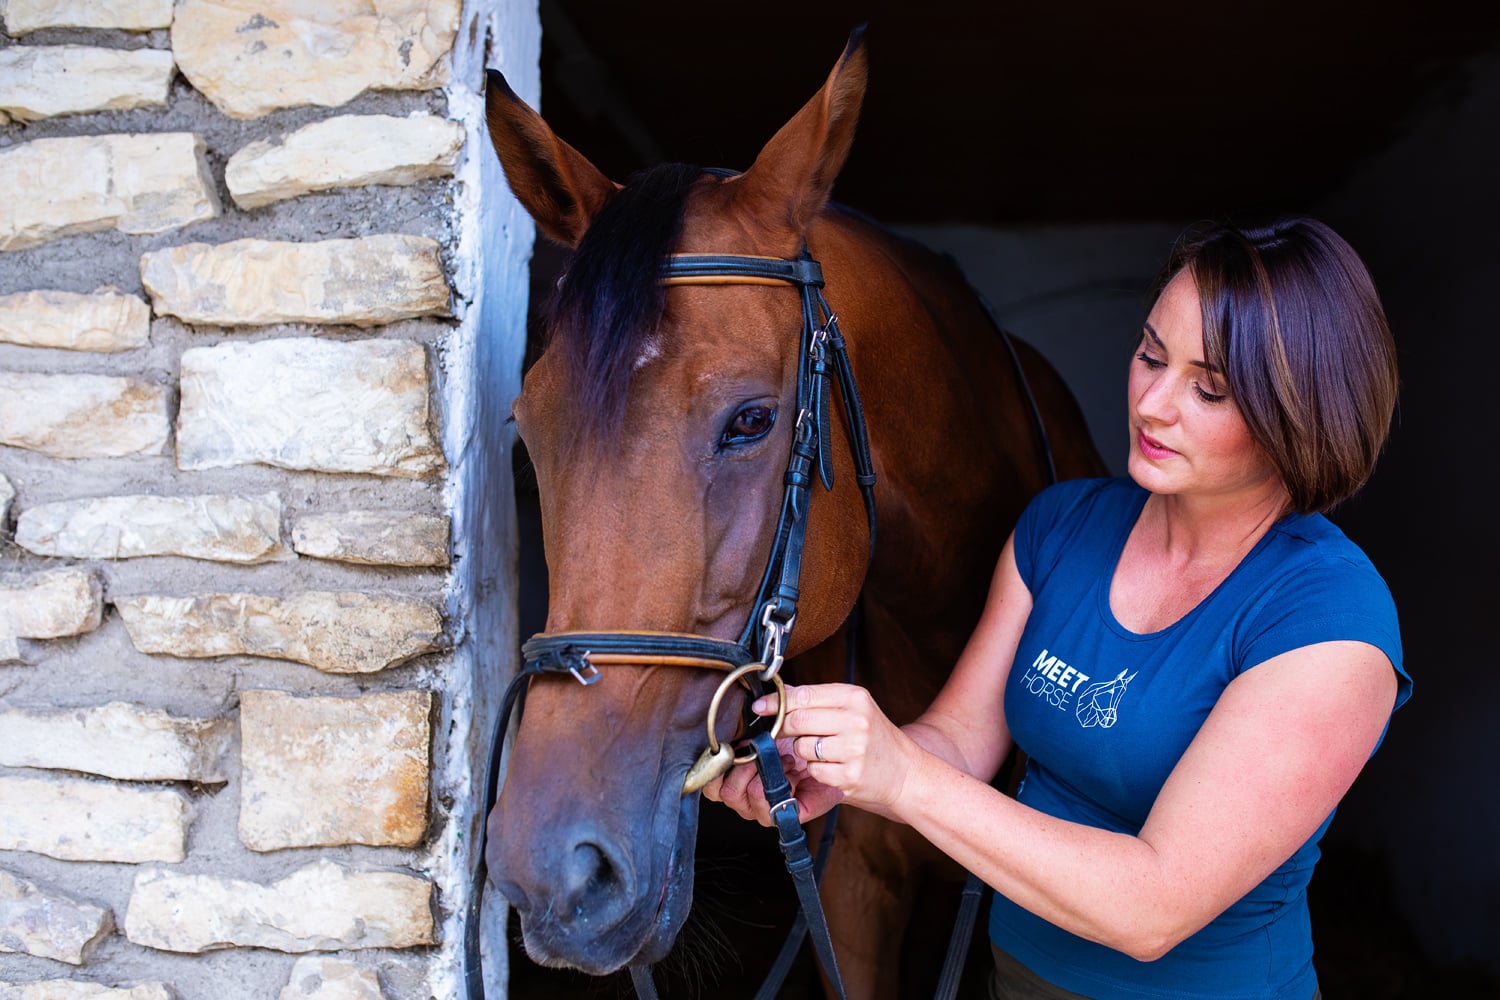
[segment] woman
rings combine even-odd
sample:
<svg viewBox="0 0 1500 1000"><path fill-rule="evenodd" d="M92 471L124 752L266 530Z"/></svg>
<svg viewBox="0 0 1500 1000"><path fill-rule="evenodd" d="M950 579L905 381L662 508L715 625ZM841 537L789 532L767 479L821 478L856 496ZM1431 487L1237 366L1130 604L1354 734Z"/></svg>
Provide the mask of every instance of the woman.
<svg viewBox="0 0 1500 1000"><path fill-rule="evenodd" d="M1362 552L1322 515L1364 484L1387 435L1396 395L1395 352L1381 307L1362 261L1322 223L1299 217L1256 228L1217 226L1179 242L1141 336L1128 378L1129 478L1059 483L1032 501L1000 556L982 618L943 691L920 719L897 729L862 688L840 684L789 688L783 743L804 821L842 801L909 824L996 890L990 918L998 997L1309 999L1318 995L1305 890L1332 812L1379 743L1391 714L1410 694L1390 592ZM757 776L742 766L705 791L747 817L770 822ZM1015 744L1029 756L1026 774L1014 801L987 785Z"/></svg>

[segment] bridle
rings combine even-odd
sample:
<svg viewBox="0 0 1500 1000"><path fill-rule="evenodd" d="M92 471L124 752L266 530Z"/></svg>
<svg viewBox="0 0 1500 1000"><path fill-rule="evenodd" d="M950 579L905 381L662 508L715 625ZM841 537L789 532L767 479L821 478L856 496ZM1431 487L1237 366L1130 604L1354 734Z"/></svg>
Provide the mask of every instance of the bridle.
<svg viewBox="0 0 1500 1000"><path fill-rule="evenodd" d="M769 684L778 678L796 616L813 469L826 490L834 485L831 440L831 377L837 377L842 392L857 480L864 496L871 553L875 542L874 474L863 410L837 318L824 299L822 268L805 247L797 259L736 255L674 254L662 265L661 282L666 285L791 284L800 290L802 326L796 396L797 414L773 544L745 625L737 642L680 633L639 631L539 633L522 646L524 667L515 684L540 673L569 673L586 686L597 679L599 666L615 664L667 664L733 670L755 662L762 666L755 679Z"/></svg>
<svg viewBox="0 0 1500 1000"><path fill-rule="evenodd" d="M727 672L709 707L707 718L708 748L689 772L682 793L691 795L735 763L760 763L790 869L794 867L792 849L807 853L789 786L782 800L771 799L774 780L765 769L782 769L773 742L783 716L779 713L770 732L755 734L749 754L738 757L713 731L721 696L737 682L757 695L768 682L785 693L780 673L796 619L803 554L814 475L830 491L834 484L831 438L832 378L837 378L843 400L850 447L866 511L870 554L875 547L875 475L863 410L843 336L823 294L823 270L805 245L796 259L741 255L673 254L662 264L660 281L665 285L789 284L799 289L802 321L796 392L796 413L780 511L771 550L744 628L737 641L674 632L624 631L539 633L522 643L523 666L507 687L492 749L487 812L495 802L501 748L510 718L533 678L546 674L569 674L586 687L598 681L601 667L620 665L708 668ZM840 982L824 923L818 936L822 919L811 858L796 860L808 877L792 870L821 962L834 984ZM485 877L483 853L478 861L465 937L466 981L470 998L483 997L478 935L480 897ZM638 992L655 996L648 969L632 968ZM744 723L747 730L760 720L751 715ZM809 913L808 888L818 912Z"/></svg>

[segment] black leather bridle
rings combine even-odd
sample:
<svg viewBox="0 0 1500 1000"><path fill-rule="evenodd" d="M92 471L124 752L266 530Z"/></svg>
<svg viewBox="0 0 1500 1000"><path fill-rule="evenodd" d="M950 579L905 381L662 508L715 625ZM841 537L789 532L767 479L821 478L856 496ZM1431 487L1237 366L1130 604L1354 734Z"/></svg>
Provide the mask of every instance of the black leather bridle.
<svg viewBox="0 0 1500 1000"><path fill-rule="evenodd" d="M869 527L870 552L875 541L874 474L863 411L843 337L823 295L822 269L805 248L796 260L736 255L674 254L662 265L663 284L792 284L800 290L802 314L801 347L797 381L797 412L780 513L771 551L749 616L737 642L675 633L637 632L540 633L523 643L523 678L547 672L567 672L588 684L597 673L594 667L610 663L655 663L673 655L694 660L680 665L736 667L757 661L765 665L759 679L768 683L779 671L795 621L813 468L827 490L834 484L830 437L831 378L837 376L843 396L857 481L863 493Z"/></svg>
<svg viewBox="0 0 1500 1000"><path fill-rule="evenodd" d="M745 625L737 641L681 633L634 631L540 633L522 644L523 666L506 690L492 751L486 815L495 802L501 749L510 717L533 678L545 674L569 674L586 687L598 679L600 667L616 665L668 665L725 670L758 694L763 683L777 682L796 617L808 512L814 476L830 491L834 484L831 439L832 378L838 378L856 476L866 508L870 554L875 545L875 476L862 406L842 334L824 296L822 268L805 246L797 259L736 255L672 254L661 267L662 284L790 284L800 291L802 326L796 390L796 414L780 512L770 555ZM842 997L843 990L817 895L815 864L807 853L794 802L774 746L774 732L754 735L750 755L732 759L738 763L758 762L769 799L779 786L781 793L772 804L785 852L821 964ZM480 899L485 879L482 844L465 935L466 983L471 1000L483 997L478 935ZM632 967L638 993L656 995L648 969ZM718 749L713 732L714 711L708 717L710 751Z"/></svg>

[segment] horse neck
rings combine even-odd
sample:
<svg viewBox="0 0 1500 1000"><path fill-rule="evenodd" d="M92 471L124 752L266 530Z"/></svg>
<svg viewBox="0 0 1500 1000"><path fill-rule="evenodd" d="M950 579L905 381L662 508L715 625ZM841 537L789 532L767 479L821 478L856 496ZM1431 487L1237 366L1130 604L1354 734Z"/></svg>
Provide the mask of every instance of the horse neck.
<svg viewBox="0 0 1500 1000"><path fill-rule="evenodd" d="M809 236L810 247L823 263L830 307L838 313L865 408L877 471L878 546L863 586L870 646L860 662L879 676L883 667L903 689L914 658L943 658L951 666L978 615L1000 547L1026 500L1045 484L1035 456L1033 433L1013 366L997 329L957 267L929 251L851 214L827 213Z"/></svg>

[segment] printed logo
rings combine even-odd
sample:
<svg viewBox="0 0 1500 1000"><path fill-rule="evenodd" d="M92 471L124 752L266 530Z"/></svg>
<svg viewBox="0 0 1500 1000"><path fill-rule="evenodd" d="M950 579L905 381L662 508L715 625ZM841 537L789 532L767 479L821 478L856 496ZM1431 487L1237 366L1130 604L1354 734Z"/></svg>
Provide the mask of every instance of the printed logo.
<svg viewBox="0 0 1500 1000"><path fill-rule="evenodd" d="M1139 672L1127 675L1124 670L1111 681L1098 683L1086 689L1080 694L1076 710L1077 719L1084 728L1101 727L1110 729L1118 720L1118 706L1129 684Z"/></svg>
<svg viewBox="0 0 1500 1000"><path fill-rule="evenodd" d="M1031 665L1022 675L1021 684L1026 691L1055 708L1062 710L1068 708L1080 686L1091 678L1043 649Z"/></svg>

